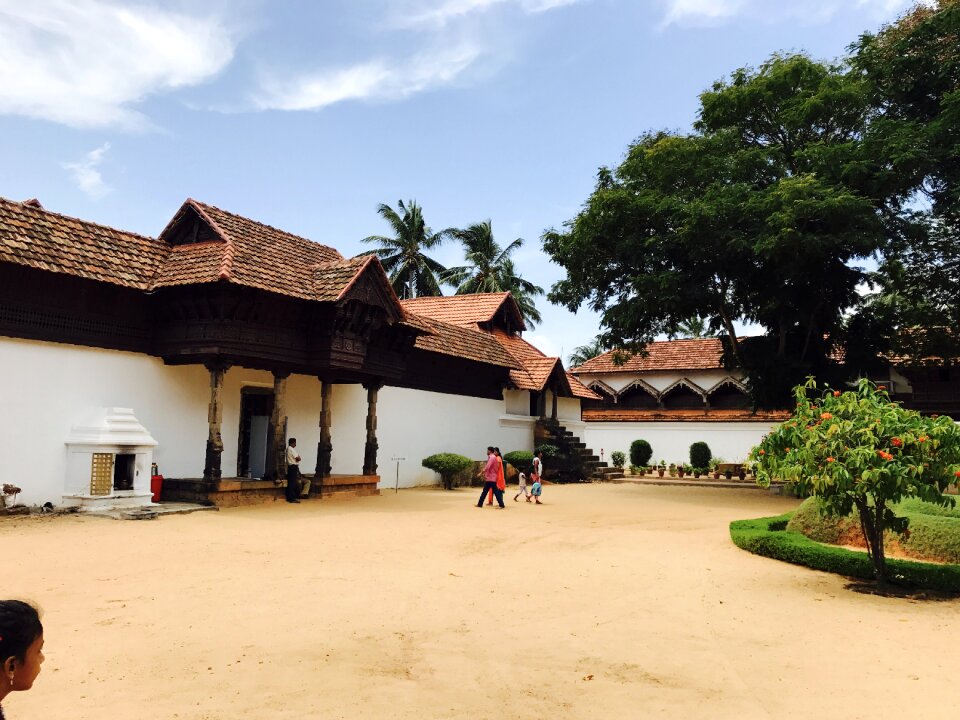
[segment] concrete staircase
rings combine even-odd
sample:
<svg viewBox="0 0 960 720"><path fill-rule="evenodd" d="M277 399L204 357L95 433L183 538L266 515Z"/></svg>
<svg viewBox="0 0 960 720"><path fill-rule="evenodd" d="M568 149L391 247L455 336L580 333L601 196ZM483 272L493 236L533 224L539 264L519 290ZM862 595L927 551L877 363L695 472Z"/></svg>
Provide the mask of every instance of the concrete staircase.
<svg viewBox="0 0 960 720"><path fill-rule="evenodd" d="M566 472L567 480L582 481L597 481L621 479L625 477L623 471L609 466L603 461L574 434L557 421L542 419L537 422L535 433L535 444L549 443L557 446L572 462L569 468L560 471L560 477L562 481ZM571 473L577 477L570 477Z"/></svg>

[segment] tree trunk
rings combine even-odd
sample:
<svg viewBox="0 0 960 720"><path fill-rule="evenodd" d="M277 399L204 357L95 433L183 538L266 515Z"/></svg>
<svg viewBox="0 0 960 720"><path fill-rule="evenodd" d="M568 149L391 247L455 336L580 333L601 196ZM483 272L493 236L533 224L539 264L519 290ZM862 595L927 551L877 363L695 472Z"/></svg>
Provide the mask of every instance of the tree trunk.
<svg viewBox="0 0 960 720"><path fill-rule="evenodd" d="M880 585L886 584L887 578L884 548L883 525L883 514L884 506L883 502L878 502L872 509L865 498L855 500L855 501L860 520L861 528L867 547L868 555L871 561L875 580Z"/></svg>

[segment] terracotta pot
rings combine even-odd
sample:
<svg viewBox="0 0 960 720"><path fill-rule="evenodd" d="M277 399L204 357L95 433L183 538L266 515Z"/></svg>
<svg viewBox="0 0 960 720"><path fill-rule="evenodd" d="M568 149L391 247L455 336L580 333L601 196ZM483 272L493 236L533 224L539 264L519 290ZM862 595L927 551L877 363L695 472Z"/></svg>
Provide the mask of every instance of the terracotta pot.
<svg viewBox="0 0 960 720"><path fill-rule="evenodd" d="M665 474L665 470L661 468L657 470L658 476L662 478Z"/></svg>

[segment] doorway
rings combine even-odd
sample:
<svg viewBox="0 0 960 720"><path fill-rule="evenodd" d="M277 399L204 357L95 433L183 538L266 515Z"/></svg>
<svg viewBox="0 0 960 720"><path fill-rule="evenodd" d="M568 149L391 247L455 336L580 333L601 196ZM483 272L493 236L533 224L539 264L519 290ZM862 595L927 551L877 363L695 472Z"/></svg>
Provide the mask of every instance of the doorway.
<svg viewBox="0 0 960 720"><path fill-rule="evenodd" d="M271 419L274 401L272 388L244 387L241 391L240 424L240 433L238 445L238 478L263 478L266 473L269 446L272 435Z"/></svg>

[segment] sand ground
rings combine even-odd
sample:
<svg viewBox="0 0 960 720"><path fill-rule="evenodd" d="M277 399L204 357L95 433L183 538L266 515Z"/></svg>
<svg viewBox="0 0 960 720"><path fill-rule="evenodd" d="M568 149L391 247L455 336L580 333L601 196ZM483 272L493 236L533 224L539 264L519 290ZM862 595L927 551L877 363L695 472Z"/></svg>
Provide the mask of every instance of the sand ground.
<svg viewBox="0 0 960 720"><path fill-rule="evenodd" d="M844 579L746 554L731 544L726 526L731 519L779 514L797 502L755 491L623 485L548 486L542 508L508 500L508 510L476 509L474 491L407 490L371 498L268 505L134 522L78 517L8 519L1 523L0 596L33 598L45 611L47 660L32 692L9 695L4 706L10 719L389 718L872 718L955 718L960 704L960 601L926 602L875 597L844 590Z"/></svg>

